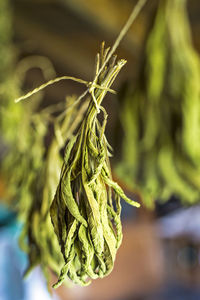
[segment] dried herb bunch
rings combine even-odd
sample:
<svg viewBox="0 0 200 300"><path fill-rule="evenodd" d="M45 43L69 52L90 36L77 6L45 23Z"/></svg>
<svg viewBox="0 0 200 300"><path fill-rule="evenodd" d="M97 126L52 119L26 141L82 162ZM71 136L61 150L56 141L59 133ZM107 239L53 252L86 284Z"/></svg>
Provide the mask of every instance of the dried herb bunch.
<svg viewBox="0 0 200 300"><path fill-rule="evenodd" d="M153 206L156 199L167 200L173 195L177 196L185 203L189 204L199 201L200 195L200 183L199 179L200 159L200 81L200 59L192 44L192 40L187 13L186 0L165 0L159 2L158 8L154 24L148 37L146 47L146 58L137 82L134 87L130 85L123 96L121 112L121 119L125 134L123 145L121 163L116 170L119 176L133 189L139 192L144 202L149 206Z"/></svg>
<svg viewBox="0 0 200 300"><path fill-rule="evenodd" d="M26 214L31 202L32 194L29 189L35 176L36 169L44 162L41 158L41 153L43 153L43 148L44 128L41 124L38 117L33 116L38 109L38 105L42 98L42 93L35 95L34 101L26 104L20 103L17 106L12 99L19 96L27 71L34 67L40 68L46 80L55 76L55 71L48 59L44 57L36 56L29 56L17 62L17 52L20 52L14 47L13 40L12 8L9 0L2 0L0 3L0 136L3 146L5 143L5 151L2 151L2 155L0 163L0 172L4 179L7 186L4 200L8 203L12 201L12 208L17 210L22 220Z"/></svg>
<svg viewBox="0 0 200 300"><path fill-rule="evenodd" d="M25 277L39 263L48 284L50 281L50 277L49 268L56 274L59 274L59 270L63 263L63 259L59 250L59 245L52 226L49 211L53 196L55 192L59 179L61 160L58 144L54 140L48 150L48 155L46 161L42 165L39 171L39 174L34 174L36 175L34 179L33 186L29 188L29 193L32 193L29 210L26 212L26 216L24 218L24 223L23 230L19 239L21 248L28 254L29 260L29 264L25 273ZM53 163L56 158L56 164ZM55 169L52 169L53 165Z"/></svg>
<svg viewBox="0 0 200 300"><path fill-rule="evenodd" d="M30 192L30 187L37 176L38 171L43 166L44 152L45 154L44 138L47 132L50 114L42 110L39 112L39 106L43 98L43 93L39 93L34 96L34 100L31 102L23 104L19 103L20 111L15 109L16 105L13 100L13 98L9 99L3 111L3 117L5 124L9 124L7 130L3 131L3 138L8 149L3 158L1 164L2 171L4 174L5 180L8 187L7 198L12 200L13 208L17 210L21 220L24 219L23 214L25 217L30 205L31 199L34 194L33 189ZM49 67L48 60L44 57L34 57L30 56L20 61L16 66L15 72L13 72L14 81L20 90L23 82L26 76L26 72L33 67L39 67L47 80L54 72L53 67L46 71L46 67ZM16 118L15 112L18 112L18 121Z"/></svg>
<svg viewBox="0 0 200 300"><path fill-rule="evenodd" d="M117 75L126 62L125 60L120 60L116 62L116 58L114 55L108 64L104 64L110 49L104 49L104 45L102 45L101 54L97 56L96 76L89 88L91 99L87 112L76 135L68 142L66 149L59 183L51 208L50 212L53 224L65 262L60 274L58 281L53 287L58 287L68 276L73 282L83 285L89 284L88 277L93 279L106 276L112 270L117 250L121 244L122 234L120 216L121 209L120 202L121 197L130 204L138 207L139 204L127 198L121 188L112 179L109 160L108 144L104 133L107 116L105 109L101 105L102 101L114 80ZM97 117L99 111L103 111L104 117L104 121L101 125Z"/></svg>
<svg viewBox="0 0 200 300"><path fill-rule="evenodd" d="M7 144L11 144L16 142L14 134L13 134L18 126L18 124L23 113L23 109L21 105L16 106L13 101L14 98L19 95L20 88L13 75L14 68L16 63L15 50L12 41L13 34L12 25L12 13L9 1L7 0L2 0L0 3L0 105L0 124L1 136Z"/></svg>
<svg viewBox="0 0 200 300"><path fill-rule="evenodd" d="M37 94L33 102L15 105L13 99L19 95L27 70L33 67L38 67L42 69L45 78L49 79L55 74L52 66L46 58L36 56L32 57L28 57L16 63L15 49L12 40L12 14L10 4L8 0L2 0L0 3L0 100L1 104L0 111L0 131L1 137L7 148L2 158L0 168L6 184L7 185L5 199L7 205L12 203L11 208L17 212L20 220L23 224L23 230L19 239L21 248L25 250L29 257L29 265L27 272L36 265L40 263L46 276L49 274L47 268L50 267L59 271L59 262L61 267L63 262L62 257L59 251L59 245L52 226L49 213L49 208L51 203L47 207L47 198L41 199L43 187L42 175L46 175L45 179L51 177L51 184L54 180L53 173L46 174L44 160L46 150L44 144L44 140L47 130L47 123L43 113L36 114L39 102L42 98L42 94ZM58 185L60 169L58 173L56 185ZM51 202L53 197L52 193ZM59 164L57 159L57 165ZM43 201L41 206L41 200Z"/></svg>
<svg viewBox="0 0 200 300"><path fill-rule="evenodd" d="M24 191L20 198L18 213L24 223L23 230L19 240L21 248L28 254L29 260L29 264L25 276L39 263L41 267L48 284L50 283L50 277L49 268L58 276L64 262L63 257L60 251L59 244L52 225L49 210L59 182L62 161L60 151L64 145L64 141L69 138L74 129L80 122L80 117L86 109L87 101L79 108L79 118L77 118L77 113L78 107L73 105L77 97L69 97L66 102L66 106L58 106L62 111L57 117L51 120L50 112L55 112L55 106L50 106L38 115L34 116L37 121L37 131L32 135L34 142L32 149L36 148L37 152L29 151L30 155L23 155L26 162L29 156L30 161L36 156L38 161L37 168L32 165L30 166L32 170L31 175L25 174L24 182L20 191ZM50 146L45 148L44 141L44 137L46 133L47 123L47 119L53 121L55 131ZM69 105L70 106L63 117L63 112Z"/></svg>

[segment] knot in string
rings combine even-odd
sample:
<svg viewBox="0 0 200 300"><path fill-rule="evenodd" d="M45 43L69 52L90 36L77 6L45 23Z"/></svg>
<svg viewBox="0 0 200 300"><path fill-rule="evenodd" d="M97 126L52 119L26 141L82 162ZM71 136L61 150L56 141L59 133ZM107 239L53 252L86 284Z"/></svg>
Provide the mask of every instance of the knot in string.
<svg viewBox="0 0 200 300"><path fill-rule="evenodd" d="M97 110L97 114L99 114L101 110L94 93L95 88L103 90L107 92L109 92L113 94L117 94L116 93L114 90L107 87L103 86L100 85L95 83L95 81L91 81L93 82L89 82L87 83L88 89L88 91L92 97L96 110Z"/></svg>
<svg viewBox="0 0 200 300"><path fill-rule="evenodd" d="M93 101L98 115L100 112L100 107L95 96L94 91L97 86L96 85L94 82L93 80L93 82L89 82L88 85L89 89L89 93L91 94Z"/></svg>

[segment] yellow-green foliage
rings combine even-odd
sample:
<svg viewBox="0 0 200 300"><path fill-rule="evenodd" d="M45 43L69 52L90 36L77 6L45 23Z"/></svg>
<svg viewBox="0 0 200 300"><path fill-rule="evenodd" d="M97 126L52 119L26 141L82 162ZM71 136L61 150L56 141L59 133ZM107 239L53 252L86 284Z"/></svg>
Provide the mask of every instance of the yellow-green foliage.
<svg viewBox="0 0 200 300"><path fill-rule="evenodd" d="M15 51L12 42L12 14L10 6L8 0L2 0L0 3L0 125L1 135L8 144L14 142L16 129L23 113L21 105L18 106L14 105L13 99L19 94L19 89L18 84L13 75L14 71L15 58L14 55Z"/></svg>
<svg viewBox="0 0 200 300"><path fill-rule="evenodd" d="M167 200L172 195L176 195L187 204L199 201L200 191L200 178L199 174L200 168L200 62L199 57L192 45L191 36L187 14L185 0L165 0L160 1L154 24L147 41L146 50L146 58L141 77L133 87L129 87L123 97L123 107L121 111L121 119L125 135L123 143L122 159L116 170L125 182L134 189L139 191L144 202L151 207L156 199Z"/></svg>
<svg viewBox="0 0 200 300"><path fill-rule="evenodd" d="M74 127L76 128L80 121L76 119L77 107L74 106L68 109L63 118L58 117L55 121L55 134L47 150L44 146L44 137L46 133L47 125L42 114L36 116L34 120L34 125L32 132L32 139L33 143L28 153L24 153L21 158L28 167L27 174L24 174L24 180L20 186L18 197L18 213L24 224L22 233L20 237L20 246L27 252L29 259L29 265L26 271L26 276L39 263L49 284L50 278L49 268L56 274L59 275L62 266L64 262L60 249L57 238L54 231L50 216L50 208L59 180L62 163L60 152L63 146L63 141L68 138ZM74 103L75 97L68 98L67 104L70 105ZM84 103L82 110L81 114L85 111L86 105ZM47 110L48 114L52 110L50 106Z"/></svg>
<svg viewBox="0 0 200 300"><path fill-rule="evenodd" d="M130 204L138 207L138 204L126 197L122 189L112 180L109 162L108 144L104 133L107 115L104 108L100 104L118 73L125 63L124 59L115 63L116 57L112 57L111 62L105 65L105 63L109 50L102 48L101 55L97 55L97 64L96 77L89 90L91 98L87 112L76 135L68 142L65 153L60 179L50 212L55 232L56 233L65 262L62 268L58 281L53 287L58 287L66 278L70 278L73 282L81 285L85 285L89 284L88 278L94 279L108 275L111 271L113 267L117 250L121 244L122 234L120 215L121 211L120 198L122 198ZM97 119L98 113L102 110L104 114L104 121L102 126ZM116 204L114 209L113 201Z"/></svg>
<svg viewBox="0 0 200 300"><path fill-rule="evenodd" d="M24 225L22 233L20 237L20 247L27 252L29 259L29 265L26 271L26 276L36 265L40 264L40 265L48 283L50 279L49 269L51 269L54 273L58 275L63 262L62 256L59 250L59 245L52 226L49 211L50 207L59 179L61 164L61 160L59 151L60 149L56 140L53 140L48 150L46 159L44 162L44 151L41 152L41 142L39 145L40 149L37 149L37 153L35 153L40 161L40 167L35 169L31 165L32 171L30 173L33 178L28 177L29 180L25 181L21 189L24 193L20 195L19 208L19 212L24 221ZM31 197L27 203L27 197ZM35 137L38 138L38 131ZM30 207L26 207L28 203Z"/></svg>
<svg viewBox="0 0 200 300"><path fill-rule="evenodd" d="M44 162L46 151L44 145L44 138L48 125L42 114L39 116L34 113L37 109L39 99L34 99L32 103L22 103L16 104L13 100L19 96L20 86L22 85L26 70L33 66L43 66L48 68L45 73L47 77L52 76L51 68L43 57L41 58L25 60L16 66L14 54L15 51L12 42L12 14L11 9L7 0L2 0L0 3L0 124L1 136L8 149L1 163L1 170L6 180L8 194L12 201L12 208L17 210L20 220L25 224L20 239L20 243L23 249L27 251L29 258L29 266L28 271L35 265L40 263L45 274L48 278L48 266L58 274L62 263L62 256L58 250L59 246L51 222L49 211L50 205L58 183L60 170L59 157L59 148L57 149L54 142L49 149L48 159ZM49 165L51 160L51 167L55 158L56 160L56 166L52 169Z"/></svg>

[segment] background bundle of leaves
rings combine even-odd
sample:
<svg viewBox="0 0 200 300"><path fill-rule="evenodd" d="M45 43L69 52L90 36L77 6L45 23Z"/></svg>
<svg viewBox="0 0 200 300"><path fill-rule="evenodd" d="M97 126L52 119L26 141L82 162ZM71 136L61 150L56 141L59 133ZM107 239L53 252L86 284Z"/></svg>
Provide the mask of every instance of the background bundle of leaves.
<svg viewBox="0 0 200 300"><path fill-rule="evenodd" d="M45 150L44 145L44 135L38 135L38 131L36 137L42 137L39 144L35 138L35 146L38 145L44 151L35 153L38 159L40 159L40 167L36 170L31 167L31 173L33 177L32 185L29 185L28 194L26 190L26 197L29 193L30 195L29 207L23 215L24 224L22 233L20 237L20 246L28 253L29 259L29 265L25 274L26 276L39 263L49 284L51 280L49 270L53 271L55 275L59 275L62 266L64 262L60 249L57 238L54 231L50 216L50 207L58 185L61 171L62 161L60 152L64 146L64 142L68 139L79 124L81 120L81 117L87 108L88 100L80 107L73 105L76 99L75 97L67 97L66 108L64 109L65 115L62 111L54 121L54 134L50 144ZM20 210L24 211L23 206L25 199L20 203ZM44 121L39 124L44 127ZM45 124L45 128L48 128L47 124Z"/></svg>
<svg viewBox="0 0 200 300"><path fill-rule="evenodd" d="M44 141L47 131L49 122L48 117L50 116L48 111L37 113L39 105L42 99L42 94L37 94L32 102L15 104L14 99L19 96L25 75L27 70L33 67L38 67L42 69L45 78L48 79L55 74L50 63L46 58L38 57L29 57L17 63L17 56L12 55L15 53L12 42L12 13L8 0L2 0L0 3L0 100L1 104L0 111L0 124L1 138L6 148L1 159L1 172L4 176L7 192L3 199L7 204L11 202L11 207L16 211L20 220L23 224L23 230L20 237L20 242L21 248L25 250L29 257L29 266L26 273L37 264L41 264L43 270L46 277L49 278L48 268L50 267L53 271L59 273L59 265L63 263L62 256L58 250L59 246L54 232L49 213L49 209L58 183L61 166L60 147L56 141L52 142L51 146L48 150L48 157L46 161L47 151ZM56 157L56 166L52 169L52 162ZM50 107L48 110L52 111Z"/></svg>
<svg viewBox="0 0 200 300"><path fill-rule="evenodd" d="M117 174L134 190L138 191L146 205L153 206L155 199L167 200L174 194L184 202L190 204L199 201L200 191L200 88L200 63L199 56L193 48L186 7L186 0L165 0L159 2L154 24L147 40L146 49L146 59L135 87L128 87L122 96L121 121L124 129L125 137L123 142L122 157L121 162L116 169Z"/></svg>
<svg viewBox="0 0 200 300"><path fill-rule="evenodd" d="M16 51L12 43L13 32L12 27L12 13L10 5L8 0L2 0L0 4L0 104L1 102L0 111L0 126L1 136L8 145L13 145L15 142L15 135L13 134L18 126L20 119L23 114L23 110L22 105L16 106L12 100L17 96L19 96L20 90L18 83L13 75L14 66L16 62L16 57L15 55Z"/></svg>
<svg viewBox="0 0 200 300"><path fill-rule="evenodd" d="M29 193L27 193L27 185L31 182L30 173L28 170L28 166L30 166L30 159L25 154L29 153L29 149L33 146L34 129L30 125L30 116L31 112L29 108L20 103L17 107L13 100L17 96L19 96L22 82L17 80L17 76L14 76L17 58L16 51L13 46L12 40L13 36L12 19L12 13L9 1L5 0L2 0L0 4L0 86L0 129L1 133L0 138L6 149L2 156L0 164L0 170L6 182L6 188L7 192L4 196L7 203L10 201L13 205L13 200L19 201L22 200L23 206L20 211L26 214L26 209L29 205ZM24 188L20 189L21 185ZM34 165L38 164L36 161ZM35 146L33 150L34 153Z"/></svg>
<svg viewBox="0 0 200 300"><path fill-rule="evenodd" d="M120 201L121 197L131 205L139 206L139 204L127 198L121 188L112 179L109 163L109 159L108 144L104 133L107 115L101 103L111 85L118 73L125 63L124 59L116 62L116 57L112 57L110 63L105 64L109 49L104 49L102 45L101 56L97 55L97 66L95 78L89 89L91 95L91 99L86 114L76 135L68 142L65 153L59 184L51 208L50 212L56 235L57 235L65 263L62 268L58 281L53 287L58 287L66 278L70 278L73 282L81 285L85 285L89 284L88 278L95 279L99 277L103 277L110 273L113 267L117 250L121 243L122 237L122 233L120 217L121 210ZM101 109L104 114L104 121L102 125L98 121L97 116ZM113 207L113 200L115 204Z"/></svg>

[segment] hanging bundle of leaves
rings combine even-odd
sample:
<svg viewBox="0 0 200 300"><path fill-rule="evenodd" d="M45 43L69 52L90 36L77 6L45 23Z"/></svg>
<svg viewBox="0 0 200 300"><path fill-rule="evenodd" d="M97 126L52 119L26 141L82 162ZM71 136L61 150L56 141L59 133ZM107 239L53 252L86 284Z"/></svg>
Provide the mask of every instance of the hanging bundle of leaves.
<svg viewBox="0 0 200 300"><path fill-rule="evenodd" d="M122 236L120 216L121 209L120 202L121 197L130 204L138 207L139 204L127 198L121 188L112 179L109 164L109 159L108 144L104 132L107 115L101 103L114 80L126 61L122 60L116 62L116 57L112 58L111 62L104 65L109 49L105 49L102 45L101 56L97 55L97 65L96 76L90 87L91 100L86 114L82 122L78 132L68 143L66 149L59 184L50 211L53 224L65 262L60 274L58 281L53 287L57 287L63 282L66 277L70 278L73 282L83 285L88 284L87 278L105 277L112 270L117 250L121 243ZM97 116L101 109L104 114L104 121L102 125L98 121ZM113 200L115 204L113 207Z"/></svg>
<svg viewBox="0 0 200 300"><path fill-rule="evenodd" d="M42 140L45 133L38 118L32 118L32 116L38 109L39 102L42 98L42 94L36 95L34 102L25 104L20 103L16 105L13 99L18 97L26 75L26 71L34 67L39 67L42 71L46 80L55 75L54 69L48 59L44 57L36 56L27 57L16 63L17 58L15 54L16 50L13 44L13 34L12 11L8 0L2 0L0 4L0 93L0 137L5 145L5 149L0 164L0 168L7 187L7 192L4 196L7 203L11 200L18 200L17 207L20 217L23 213L25 216L30 203L31 196L29 191L29 187L32 183L35 171L42 162L41 156L43 152L43 144ZM34 172L29 172L31 168Z"/></svg>
<svg viewBox="0 0 200 300"><path fill-rule="evenodd" d="M36 114L42 94L37 94L33 102L24 104L20 103L17 106L14 102L14 98L18 96L27 71L33 67L39 67L43 72L45 78L48 79L54 75L54 70L47 58L37 56L25 58L16 64L14 54L14 48L12 42L12 14L11 9L7 0L0 1L0 108L0 134L6 146L7 150L1 162L1 171L4 177L7 191L4 199L7 204L12 200L12 209L16 210L19 218L23 225L23 229L20 239L20 246L28 253L29 259L28 273L32 267L40 263L46 276L49 277L48 266L58 274L63 261L62 256L58 250L59 248L58 242L54 232L49 213L50 206L58 183L61 166L61 160L59 152L59 146L55 151L55 146L51 146L49 150L49 159L53 160L57 150L60 161L56 159L56 166L53 170L48 170L49 160L44 164L46 153L44 140L48 127L44 113ZM57 179L55 174L57 171Z"/></svg>
<svg viewBox="0 0 200 300"><path fill-rule="evenodd" d="M36 265L40 264L44 275L49 283L50 279L49 268L56 274L58 274L63 262L62 256L61 256L57 239L54 232L49 213L50 206L58 183L61 165L61 161L58 144L57 144L55 139L49 148L47 158L44 164L44 157L38 173L35 173L35 178L26 194L30 196L30 207L23 216L24 222L23 230L20 237L20 247L28 254L29 260L29 265L25 273L26 276ZM56 164L52 163L56 160Z"/></svg>
<svg viewBox="0 0 200 300"><path fill-rule="evenodd" d="M15 62L14 48L12 42L13 33L12 28L12 14L10 5L8 0L2 0L0 4L0 132L1 130L0 136L4 139L6 143L10 144L14 143L14 137L13 132L15 132L23 112L23 109L21 105L17 106L12 102L14 98L19 95L19 87L13 75L13 73Z"/></svg>
<svg viewBox="0 0 200 300"><path fill-rule="evenodd" d="M199 201L200 191L200 179L199 175L200 165L200 84L200 62L199 57L192 45L191 37L186 8L186 0L166 0L160 1L154 24L147 41L146 50L146 59L137 84L135 88L129 87L123 97L123 107L121 111L121 119L125 132L125 138L123 142L122 159L115 172L133 189L139 192L143 200L148 206L152 206L155 199L168 200L170 196L175 195L187 204Z"/></svg>
<svg viewBox="0 0 200 300"><path fill-rule="evenodd" d="M50 283L50 277L49 268L58 276L61 268L64 262L63 257L60 251L59 244L52 225L49 210L59 182L62 161L60 151L63 147L63 141L68 138L76 128L80 122L80 117L86 109L88 102L86 101L79 109L79 114L77 119L77 111L78 107L73 105L75 101L76 97L71 97L67 99L67 106L71 106L65 113L64 118L62 117L62 113L54 120L55 134L50 145L46 151L44 147L44 135L47 131L37 131L35 136L33 148L37 146L39 147L37 153L30 152L30 157L37 157L39 163L37 169L34 169L31 165L31 179L27 176L27 181L22 186L20 190L24 191L24 187L28 187L25 191L24 196L20 198L18 206L19 206L19 215L24 222L23 230L20 237L20 246L28 254L29 260L29 265L25 273L26 276L39 263L46 278L48 283ZM42 118L41 114L37 116L38 124L43 129L48 126L40 119ZM29 201L25 198L29 196ZM51 110L49 106L48 111ZM40 142L38 139L40 136ZM25 157L29 155L24 155Z"/></svg>

